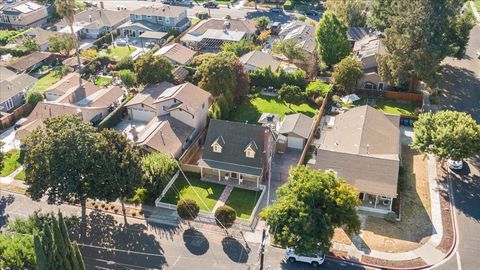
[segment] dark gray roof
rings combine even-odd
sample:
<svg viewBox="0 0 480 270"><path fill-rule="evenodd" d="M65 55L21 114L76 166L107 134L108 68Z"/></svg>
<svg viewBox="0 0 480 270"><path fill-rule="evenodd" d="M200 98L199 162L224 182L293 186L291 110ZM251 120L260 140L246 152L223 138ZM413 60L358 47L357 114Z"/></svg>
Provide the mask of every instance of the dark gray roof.
<svg viewBox="0 0 480 270"><path fill-rule="evenodd" d="M202 163L206 163L208 167L249 174L254 175L262 175L265 153L264 155L264 143L265 133L269 130L263 126L212 119L210 122L204 147L203 158ZM221 137L223 141L222 153L217 153L213 152L212 143ZM254 158L246 157L245 151L248 146L254 144L257 146L251 148L257 151Z"/></svg>
<svg viewBox="0 0 480 270"><path fill-rule="evenodd" d="M349 41L351 41L355 42L360 40L374 31L373 28L363 27L350 27L347 33L347 37Z"/></svg>

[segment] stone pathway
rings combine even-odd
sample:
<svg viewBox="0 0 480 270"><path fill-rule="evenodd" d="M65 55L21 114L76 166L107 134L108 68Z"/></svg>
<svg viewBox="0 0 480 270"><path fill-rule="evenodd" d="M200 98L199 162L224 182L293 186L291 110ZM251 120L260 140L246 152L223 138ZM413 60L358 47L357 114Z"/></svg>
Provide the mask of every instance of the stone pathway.
<svg viewBox="0 0 480 270"><path fill-rule="evenodd" d="M219 199L212 210L212 213L214 213L218 207L225 205L226 202L228 198L233 190L234 187L231 185L227 185L223 192L222 193Z"/></svg>

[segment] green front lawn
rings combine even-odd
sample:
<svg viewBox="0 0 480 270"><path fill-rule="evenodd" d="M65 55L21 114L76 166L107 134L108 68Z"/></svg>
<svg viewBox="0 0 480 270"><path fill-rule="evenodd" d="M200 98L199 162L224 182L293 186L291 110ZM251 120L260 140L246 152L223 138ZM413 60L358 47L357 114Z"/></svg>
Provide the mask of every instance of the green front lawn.
<svg viewBox="0 0 480 270"><path fill-rule="evenodd" d="M478 12L480 12L480 0L475 0L475 5L477 9Z"/></svg>
<svg viewBox="0 0 480 270"><path fill-rule="evenodd" d="M237 188L234 188L227 200L225 204L235 209L238 218L249 219L256 204L260 196L261 191L255 191Z"/></svg>
<svg viewBox="0 0 480 270"><path fill-rule="evenodd" d="M14 178L14 179L22 181L24 181L26 176L25 175L25 170L23 170L19 172Z"/></svg>
<svg viewBox="0 0 480 270"><path fill-rule="evenodd" d="M123 47L117 46L115 47L111 46L106 49L105 49L100 52L100 55L105 55L109 57L111 59L115 61L119 61L125 57L129 56L132 53L136 50L134 47L130 47L130 50L127 46Z"/></svg>
<svg viewBox="0 0 480 270"><path fill-rule="evenodd" d="M281 101L277 98L273 97L257 95L250 98L245 99L238 107L231 112L228 120L239 122L246 122L256 124L262 113L273 113L278 114L282 116L295 113L302 113L308 116L312 117L316 114L316 109L313 104L305 103L298 105L291 104L289 108L289 104Z"/></svg>
<svg viewBox="0 0 480 270"><path fill-rule="evenodd" d="M35 82L33 90L40 91L38 92L43 92L48 88L63 78L56 73L57 72L52 71L50 72Z"/></svg>
<svg viewBox="0 0 480 270"><path fill-rule="evenodd" d="M405 102L401 102L389 100L382 99L380 100L376 100L374 107L380 110L385 113L389 114L404 115L415 115L415 109L418 107L416 103Z"/></svg>
<svg viewBox="0 0 480 270"><path fill-rule="evenodd" d="M192 185L191 187L186 180L181 176L178 178L166 194L162 200L162 202L168 203L176 205L178 201L182 198L188 198L196 201L198 204L201 210L208 211L213 209L215 205L223 191L225 187L224 185L217 184L200 181L200 174L187 173L188 179ZM201 197L199 198L196 193ZM204 203L206 204L202 203L202 199Z"/></svg>
<svg viewBox="0 0 480 270"><path fill-rule="evenodd" d="M109 77L98 77L95 82L95 86L96 85L100 87L103 87L109 85L113 80L113 78Z"/></svg>
<svg viewBox="0 0 480 270"><path fill-rule="evenodd" d="M11 150L5 154L5 157L3 163L3 167L1 171L0 172L0 176L4 177L9 175L12 173L19 167L23 164L24 155L24 151L15 150Z"/></svg>

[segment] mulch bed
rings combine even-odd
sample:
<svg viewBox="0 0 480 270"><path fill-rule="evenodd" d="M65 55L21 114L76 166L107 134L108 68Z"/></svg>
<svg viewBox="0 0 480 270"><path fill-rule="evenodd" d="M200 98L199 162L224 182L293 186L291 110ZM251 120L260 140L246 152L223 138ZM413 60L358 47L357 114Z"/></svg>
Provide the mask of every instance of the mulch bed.
<svg viewBox="0 0 480 270"><path fill-rule="evenodd" d="M428 264L421 258L418 258L410 260L398 261L393 261L385 260L373 257L363 255L361 261L361 262L365 263L379 266L383 267L400 268L409 268L425 266Z"/></svg>
<svg viewBox="0 0 480 270"><path fill-rule="evenodd" d="M440 201L442 214L443 234L442 239L440 243L437 247L441 252L446 253L450 250L453 244L453 240L454 234L452 221L451 216L451 211L450 198L448 192L440 189ZM446 171L439 165L437 167L438 178L441 184L448 184L447 182L448 176Z"/></svg>

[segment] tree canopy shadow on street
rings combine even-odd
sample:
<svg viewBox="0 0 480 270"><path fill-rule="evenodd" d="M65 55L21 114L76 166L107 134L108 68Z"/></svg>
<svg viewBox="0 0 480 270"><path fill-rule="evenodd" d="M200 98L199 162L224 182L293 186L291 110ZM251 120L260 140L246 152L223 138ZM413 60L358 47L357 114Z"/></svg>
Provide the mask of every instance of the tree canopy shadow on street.
<svg viewBox="0 0 480 270"><path fill-rule="evenodd" d="M461 171L451 173L452 181L452 186L456 193L454 198L455 200L455 208L460 211L466 216L480 222L480 212L478 208L478 203L480 200L480 175L473 175L473 171L469 166L474 166L480 169L480 155L475 158L471 158L470 164L464 162L463 167ZM442 194L447 201L449 201L448 194ZM448 175L444 168L441 169L444 170L444 175Z"/></svg>
<svg viewBox="0 0 480 270"><path fill-rule="evenodd" d="M14 202L15 198L12 194L8 194L10 195L0 197L0 229L7 223L8 219L8 214L5 214L6 207Z"/></svg>
<svg viewBox="0 0 480 270"><path fill-rule="evenodd" d="M91 211L88 217L88 225L86 239L80 239L80 229L78 225L69 228L72 238L81 244L82 254L86 257L92 259L103 260L120 261L124 264L137 265L141 264L144 267L153 267L158 268L167 263L163 255L164 251L157 240L154 235L146 233L147 227L143 224L129 224L125 226L115 220L113 216L99 211ZM139 252L140 254L131 252Z"/></svg>
<svg viewBox="0 0 480 270"><path fill-rule="evenodd" d="M186 248L194 255L200 256L201 255L205 254L208 250L210 245L208 240L203 234L203 233L193 228L189 228L183 232L183 240Z"/></svg>
<svg viewBox="0 0 480 270"><path fill-rule="evenodd" d="M229 237L225 237L222 241L223 250L228 257L233 261L237 263L245 263L248 261L250 250L249 248L244 246L236 239L232 237L228 236Z"/></svg>
<svg viewBox="0 0 480 270"><path fill-rule="evenodd" d="M296 19L295 16L284 13L274 13L264 10L257 10L255 11L247 12L246 16L245 14L245 19L255 19L264 16L268 17L272 22L277 22L286 23L292 20Z"/></svg>

